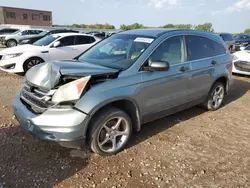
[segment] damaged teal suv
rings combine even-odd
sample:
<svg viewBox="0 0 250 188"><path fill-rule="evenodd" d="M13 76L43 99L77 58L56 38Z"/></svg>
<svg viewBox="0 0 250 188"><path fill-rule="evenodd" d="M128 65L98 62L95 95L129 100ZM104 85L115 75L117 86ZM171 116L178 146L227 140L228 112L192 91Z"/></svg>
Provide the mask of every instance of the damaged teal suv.
<svg viewBox="0 0 250 188"><path fill-rule="evenodd" d="M216 110L220 108L232 82L232 57L221 39L218 35L201 31L187 30L144 29L122 32L114 35L100 42L73 60L58 61L42 63L29 70L26 74L24 83L20 92L15 99L13 105L15 115L21 126L32 134L44 140L55 141L66 147L80 148L88 146L94 152L100 155L113 155L122 150L130 140L133 130L140 131L142 124L155 120L193 106L202 104L207 110Z"/></svg>

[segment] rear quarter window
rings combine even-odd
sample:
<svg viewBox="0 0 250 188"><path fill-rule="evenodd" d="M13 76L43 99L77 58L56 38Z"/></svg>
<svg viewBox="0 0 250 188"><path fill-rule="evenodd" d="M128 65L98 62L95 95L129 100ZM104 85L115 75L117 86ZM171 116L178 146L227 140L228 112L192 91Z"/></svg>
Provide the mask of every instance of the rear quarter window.
<svg viewBox="0 0 250 188"><path fill-rule="evenodd" d="M225 46L224 48L222 45L215 41L211 40L212 45L213 49L213 54L214 56L226 54L227 50L226 52Z"/></svg>

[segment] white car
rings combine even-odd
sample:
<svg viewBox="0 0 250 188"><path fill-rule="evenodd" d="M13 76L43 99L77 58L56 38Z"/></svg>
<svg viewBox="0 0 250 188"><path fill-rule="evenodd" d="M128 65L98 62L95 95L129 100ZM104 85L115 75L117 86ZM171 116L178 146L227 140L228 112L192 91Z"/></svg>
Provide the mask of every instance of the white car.
<svg viewBox="0 0 250 188"><path fill-rule="evenodd" d="M232 72L235 73L239 74L250 75L250 45L243 49L241 47L241 51L235 52L233 55L233 67Z"/></svg>
<svg viewBox="0 0 250 188"><path fill-rule="evenodd" d="M85 51L101 39L99 39L91 35L82 34L78 33L62 33L58 34L49 35L39 40L32 45L26 44L28 45L22 45L15 47L10 48L0 51L0 69L7 72L14 73L22 73L28 71L32 67L43 62L48 61L59 60L72 59L76 57Z"/></svg>

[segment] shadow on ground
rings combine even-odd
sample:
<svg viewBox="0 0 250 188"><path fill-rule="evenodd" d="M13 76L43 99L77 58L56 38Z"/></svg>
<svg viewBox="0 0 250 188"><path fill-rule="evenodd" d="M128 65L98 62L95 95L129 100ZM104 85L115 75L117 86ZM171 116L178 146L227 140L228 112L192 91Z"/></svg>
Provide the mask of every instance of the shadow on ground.
<svg viewBox="0 0 250 188"><path fill-rule="evenodd" d="M74 157L69 153L73 150L66 149L56 144L44 142L33 137L24 131L18 126L13 126L11 127L0 127L0 188L2 183L6 187L16 187L20 188L25 187L44 187L48 188L52 187L65 179L69 178L79 171L84 169L88 163L88 156L85 158ZM178 113L144 125L139 133L136 132L128 148L133 146L175 125L181 121L187 120L206 112L206 111L199 107L195 107ZM250 83L241 79L236 79L232 88L225 101L225 105L227 105L241 97L250 89Z"/></svg>

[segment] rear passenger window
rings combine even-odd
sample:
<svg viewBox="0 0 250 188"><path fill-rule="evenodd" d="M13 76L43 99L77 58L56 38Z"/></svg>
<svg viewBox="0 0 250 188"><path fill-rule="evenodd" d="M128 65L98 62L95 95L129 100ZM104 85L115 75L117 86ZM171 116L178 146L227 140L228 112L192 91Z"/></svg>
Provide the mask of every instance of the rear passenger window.
<svg viewBox="0 0 250 188"><path fill-rule="evenodd" d="M226 54L226 50L223 46L218 43L214 41L211 41L213 49L213 52L214 56Z"/></svg>
<svg viewBox="0 0 250 188"><path fill-rule="evenodd" d="M76 42L75 43L76 45L87 44L93 43L95 40L93 37L85 36L76 36Z"/></svg>
<svg viewBox="0 0 250 188"><path fill-rule="evenodd" d="M191 61L205 58L212 57L213 55L213 51L212 44L211 40L204 37L194 36L189 36L187 37L187 41L188 51L187 49L189 61Z"/></svg>
<svg viewBox="0 0 250 188"><path fill-rule="evenodd" d="M74 45L74 38L76 37L72 36L67 36L69 37L65 37L60 40L60 46L59 47L67 46L71 46Z"/></svg>

